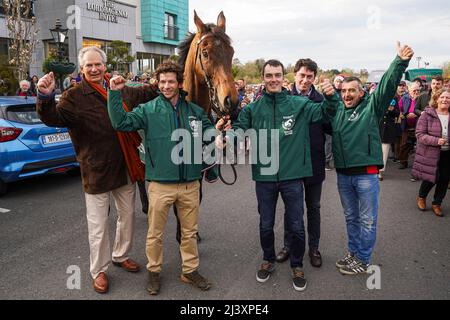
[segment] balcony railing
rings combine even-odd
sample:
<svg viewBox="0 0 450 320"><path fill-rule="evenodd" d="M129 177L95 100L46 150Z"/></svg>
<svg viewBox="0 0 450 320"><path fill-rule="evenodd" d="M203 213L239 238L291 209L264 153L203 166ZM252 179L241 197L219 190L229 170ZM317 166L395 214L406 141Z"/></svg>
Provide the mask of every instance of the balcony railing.
<svg viewBox="0 0 450 320"><path fill-rule="evenodd" d="M179 29L177 26L169 25L164 24L164 39L169 40L173 40L178 41L178 37Z"/></svg>

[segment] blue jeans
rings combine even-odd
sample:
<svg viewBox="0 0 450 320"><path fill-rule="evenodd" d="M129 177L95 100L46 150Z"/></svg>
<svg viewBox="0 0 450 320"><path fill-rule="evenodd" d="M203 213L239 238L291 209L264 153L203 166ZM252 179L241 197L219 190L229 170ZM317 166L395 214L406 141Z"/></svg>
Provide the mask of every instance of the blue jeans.
<svg viewBox="0 0 450 320"><path fill-rule="evenodd" d="M346 220L348 240L348 250L364 263L369 264L376 240L376 230L378 210L379 186L378 176L374 174L358 175L351 176L338 173L338 189Z"/></svg>
<svg viewBox="0 0 450 320"><path fill-rule="evenodd" d="M258 209L260 216L260 240L263 253L263 259L272 263L276 261L274 231L276 207L278 196L280 193L285 206L285 219L289 231L291 235L290 262L291 268L299 267L303 267L303 258L305 250L305 233L303 219L303 184L301 180L294 180L290 181L285 181L277 183L267 182L256 182L256 193L258 204Z"/></svg>
<svg viewBox="0 0 450 320"><path fill-rule="evenodd" d="M320 233L320 225L321 221L320 212L321 205L320 205L322 189L322 182L314 184L304 184L305 194L305 200L307 211L307 221L308 241L309 249L319 249ZM284 246L289 252L290 248L291 236L288 230L287 224L287 220L285 217L284 222L285 231L284 236Z"/></svg>

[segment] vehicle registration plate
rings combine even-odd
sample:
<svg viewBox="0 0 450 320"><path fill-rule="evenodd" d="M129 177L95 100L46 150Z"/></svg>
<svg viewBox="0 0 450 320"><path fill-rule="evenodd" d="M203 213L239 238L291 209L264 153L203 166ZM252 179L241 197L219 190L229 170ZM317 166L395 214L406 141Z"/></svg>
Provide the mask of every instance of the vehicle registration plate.
<svg viewBox="0 0 450 320"><path fill-rule="evenodd" d="M43 136L43 144L45 145L57 143L66 142L71 140L68 132L64 133L60 133L48 135Z"/></svg>

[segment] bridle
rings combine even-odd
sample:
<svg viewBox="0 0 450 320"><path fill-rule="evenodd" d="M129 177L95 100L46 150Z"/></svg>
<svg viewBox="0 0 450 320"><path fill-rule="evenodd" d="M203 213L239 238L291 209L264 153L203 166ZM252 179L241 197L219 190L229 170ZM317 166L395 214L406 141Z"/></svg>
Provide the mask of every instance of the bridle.
<svg viewBox="0 0 450 320"><path fill-rule="evenodd" d="M203 76L208 89L210 104L211 108L217 116L217 119L221 119L225 116L220 109L220 105L217 93L217 88L213 84L211 80L211 76L208 75L204 67L202 59L202 55L200 52L200 43L210 34L204 34L196 43L197 47L196 50L196 54L194 62L194 66L195 68L198 58ZM217 164L218 168L218 174L219 178L224 184L229 185L234 185L237 179L237 174L236 169L234 164L231 164L232 169L234 177L233 182L228 182L223 178L221 168L221 163ZM222 134L225 138L225 131L222 131ZM224 152L225 155L225 149Z"/></svg>
<svg viewBox="0 0 450 320"><path fill-rule="evenodd" d="M210 34L204 34L196 43L197 47L196 50L196 54L194 63L194 67L196 66L197 60L199 60L200 65L205 82L208 88L209 97L210 103L211 108L217 116L218 119L222 118L225 116L220 109L220 105L217 93L217 88L213 84L211 80L211 76L207 74L202 60L202 56L200 52L200 43Z"/></svg>

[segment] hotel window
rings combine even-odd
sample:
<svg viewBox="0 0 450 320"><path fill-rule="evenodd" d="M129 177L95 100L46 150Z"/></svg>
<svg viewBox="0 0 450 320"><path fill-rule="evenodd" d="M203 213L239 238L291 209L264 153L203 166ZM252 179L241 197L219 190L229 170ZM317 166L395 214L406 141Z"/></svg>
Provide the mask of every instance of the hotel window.
<svg viewBox="0 0 450 320"><path fill-rule="evenodd" d="M176 15L165 13L164 33L164 38L170 40L178 40L178 28L176 25Z"/></svg>
<svg viewBox="0 0 450 320"><path fill-rule="evenodd" d="M140 72L153 72L158 66L160 64L165 60L169 58L169 56L155 54L142 52L137 52L137 56L138 70Z"/></svg>

